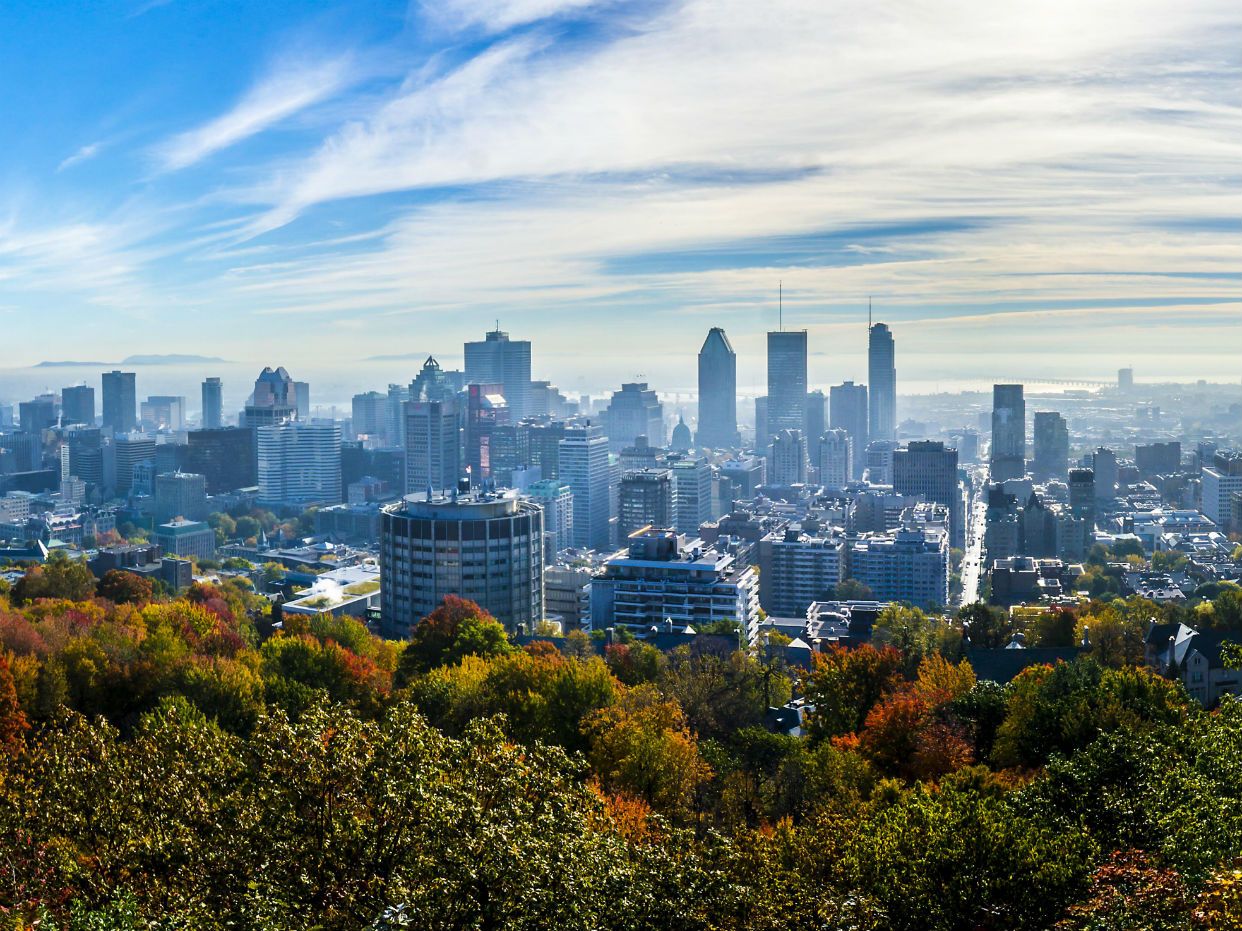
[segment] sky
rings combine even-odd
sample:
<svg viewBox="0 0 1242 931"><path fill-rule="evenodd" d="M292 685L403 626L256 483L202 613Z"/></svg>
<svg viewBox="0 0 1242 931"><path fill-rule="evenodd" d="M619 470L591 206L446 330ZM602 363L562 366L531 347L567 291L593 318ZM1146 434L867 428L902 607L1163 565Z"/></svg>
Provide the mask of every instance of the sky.
<svg viewBox="0 0 1242 931"><path fill-rule="evenodd" d="M587 391L639 374L666 391L693 388L693 358L710 326L724 326L739 354L741 384L762 382L764 332L782 323L810 330L812 384L865 377L866 302L895 330L901 378L1099 376L1131 363L1139 376L1242 378L1242 6L1235 0L1059 0L1024 4L958 0L438 0L429 3L183 0L6 1L0 15L0 370L48 359L117 359L133 353L195 353L304 370L389 356L461 358L461 344L495 325L534 342L535 374Z"/></svg>

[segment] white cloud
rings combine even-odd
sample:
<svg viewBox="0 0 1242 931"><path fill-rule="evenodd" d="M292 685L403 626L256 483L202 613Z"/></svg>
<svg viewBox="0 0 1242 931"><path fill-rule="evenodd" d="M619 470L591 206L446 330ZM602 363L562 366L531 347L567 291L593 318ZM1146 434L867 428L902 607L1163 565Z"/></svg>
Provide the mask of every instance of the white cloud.
<svg viewBox="0 0 1242 931"><path fill-rule="evenodd" d="M608 7L617 0L432 0L416 4L423 16L448 28L457 29L480 27L490 32L500 32L513 27L585 10L592 7Z"/></svg>
<svg viewBox="0 0 1242 931"><path fill-rule="evenodd" d="M97 156L103 147L103 143L98 142L88 144L84 145L75 152L61 161L57 169L58 172L63 171L73 166L91 159Z"/></svg>
<svg viewBox="0 0 1242 931"><path fill-rule="evenodd" d="M165 170L179 170L255 135L340 91L351 79L351 57L344 56L313 61L304 61L279 67L249 90L231 110L201 126L175 136L157 148L156 157Z"/></svg>

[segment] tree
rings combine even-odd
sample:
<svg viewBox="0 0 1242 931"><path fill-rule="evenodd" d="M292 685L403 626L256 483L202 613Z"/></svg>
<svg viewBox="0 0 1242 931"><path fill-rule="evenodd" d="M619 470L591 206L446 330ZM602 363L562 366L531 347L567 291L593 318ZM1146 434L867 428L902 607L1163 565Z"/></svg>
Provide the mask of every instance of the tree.
<svg viewBox="0 0 1242 931"><path fill-rule="evenodd" d="M22 744L23 737L29 726L26 716L18 701L15 685L8 661L2 652L0 654L0 753L11 756L18 752Z"/></svg>
<svg viewBox="0 0 1242 931"><path fill-rule="evenodd" d="M1073 611L1063 607L1057 607L1040 614L1035 620L1031 632L1031 645L1039 647L1069 647L1074 645L1077 619Z"/></svg>
<svg viewBox="0 0 1242 931"><path fill-rule="evenodd" d="M912 675L922 657L936 650L939 645L936 627L933 621L920 609L902 604L890 604L881 611L873 625L872 640L876 645L893 647L903 655L905 672Z"/></svg>
<svg viewBox="0 0 1242 931"><path fill-rule="evenodd" d="M802 677L802 693L815 710L808 717L808 730L813 739L822 739L858 732L874 705L901 684L902 654L890 647L876 648L866 644L853 648L833 646L827 651L813 654L811 670Z"/></svg>
<svg viewBox="0 0 1242 931"><path fill-rule="evenodd" d="M1192 899L1184 881L1177 871L1156 865L1146 853L1137 850L1113 851L1106 863L1098 867L1091 879L1089 898L1070 907L1066 918L1056 924L1055 931L1110 931L1114 929L1133 929L1137 931L1188 931Z"/></svg>
<svg viewBox="0 0 1242 931"><path fill-rule="evenodd" d="M44 565L32 567L14 586L11 597L14 604L27 604L36 600L46 598L86 601L94 597L96 585L95 579L84 562L72 560L62 551L55 551Z"/></svg>
<svg viewBox="0 0 1242 931"><path fill-rule="evenodd" d="M1013 631L1006 611L980 602L976 602L962 607L957 613L957 619L962 627L965 636L974 648L993 649L1003 647L1010 641Z"/></svg>
<svg viewBox="0 0 1242 931"><path fill-rule="evenodd" d="M503 626L491 615L474 602L454 595L448 595L437 608L411 628L410 640L401 656L397 673L397 684L401 685L409 682L414 676L425 673L438 666L454 664L466 655L491 656L507 652L510 648Z"/></svg>
<svg viewBox="0 0 1242 931"><path fill-rule="evenodd" d="M150 602L153 597L153 587L151 581L134 573L117 570L109 570L99 581L97 591L99 597L105 598L116 604L130 604L141 605Z"/></svg>
<svg viewBox="0 0 1242 931"><path fill-rule="evenodd" d="M837 600L844 601L858 600L863 601L870 600L875 596L870 588L856 579L849 578L844 580L835 587L834 595Z"/></svg>

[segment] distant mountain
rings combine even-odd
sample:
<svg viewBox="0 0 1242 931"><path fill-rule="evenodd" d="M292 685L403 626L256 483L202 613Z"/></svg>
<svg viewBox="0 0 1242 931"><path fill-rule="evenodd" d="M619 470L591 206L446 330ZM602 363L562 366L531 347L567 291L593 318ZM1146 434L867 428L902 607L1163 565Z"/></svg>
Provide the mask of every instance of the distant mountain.
<svg viewBox="0 0 1242 931"><path fill-rule="evenodd" d="M195 363L224 363L228 361L218 357L211 357L189 354L158 354L154 355L133 355L124 359L120 364L127 365L149 365Z"/></svg>
<svg viewBox="0 0 1242 931"><path fill-rule="evenodd" d="M41 361L32 367L101 367L118 364L117 363L93 361Z"/></svg>
<svg viewBox="0 0 1242 931"><path fill-rule="evenodd" d="M139 366L150 365L200 363L228 363L226 359L189 354L155 354L153 355L132 355L119 362L87 361L61 360L42 361L33 366L50 368L65 367L103 367L123 365Z"/></svg>

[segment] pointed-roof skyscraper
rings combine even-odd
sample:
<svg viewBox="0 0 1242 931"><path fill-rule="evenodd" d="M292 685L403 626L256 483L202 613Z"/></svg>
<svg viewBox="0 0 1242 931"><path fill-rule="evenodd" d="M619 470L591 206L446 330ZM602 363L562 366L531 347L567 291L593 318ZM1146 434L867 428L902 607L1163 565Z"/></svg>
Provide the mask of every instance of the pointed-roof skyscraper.
<svg viewBox="0 0 1242 931"><path fill-rule="evenodd" d="M896 440L896 380L894 339L887 324L875 323L869 329L869 440Z"/></svg>
<svg viewBox="0 0 1242 931"><path fill-rule="evenodd" d="M698 355L698 423L697 442L699 446L710 448L731 448L740 445L737 423L736 402L736 355L723 328L715 327L710 330Z"/></svg>

